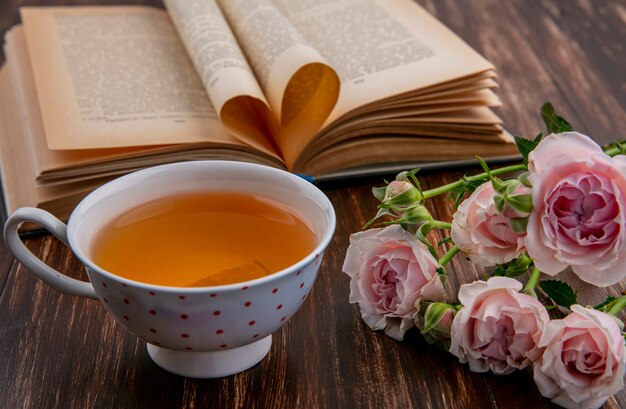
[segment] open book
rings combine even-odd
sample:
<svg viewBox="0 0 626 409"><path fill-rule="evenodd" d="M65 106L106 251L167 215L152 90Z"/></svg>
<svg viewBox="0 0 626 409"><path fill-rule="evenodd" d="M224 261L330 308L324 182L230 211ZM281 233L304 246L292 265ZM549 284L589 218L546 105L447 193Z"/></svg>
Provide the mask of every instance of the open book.
<svg viewBox="0 0 626 409"><path fill-rule="evenodd" d="M221 159L257 162L317 178L356 174L373 169L385 169L389 164L464 160L480 155L486 158L513 156L516 147L503 133L499 118L487 107L500 103L492 90L496 85L493 66L411 0L349 0L321 1L291 0L164 0L167 11L146 7L122 6L21 8L22 24L7 32L5 44L7 63L0 72L0 162L6 210L10 212L21 206L38 206L66 219L76 203L92 189L119 175L149 166L183 160Z"/></svg>

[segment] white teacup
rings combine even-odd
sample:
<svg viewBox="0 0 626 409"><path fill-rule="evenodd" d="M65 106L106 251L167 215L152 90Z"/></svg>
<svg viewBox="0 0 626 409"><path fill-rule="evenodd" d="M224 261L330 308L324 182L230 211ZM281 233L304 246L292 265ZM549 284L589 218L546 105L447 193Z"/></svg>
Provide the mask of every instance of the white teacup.
<svg viewBox="0 0 626 409"><path fill-rule="evenodd" d="M47 212L34 208L20 208L10 216L5 226L4 235L6 243L17 259L33 273L59 291L100 300L117 322L146 342L149 355L162 368L179 375L198 378L214 378L238 373L260 362L270 349L272 333L279 329L301 306L314 283L324 252L332 237L335 227L335 215L331 203L321 191L308 182L292 174L265 166L230 161L196 161L154 167L121 177L102 186L90 194L76 207L66 225ZM135 281L105 271L91 260L90 248L97 232L125 211L162 196L180 193L216 190L242 192L262 195L296 208L310 222L316 237L316 248L305 258L288 268L258 279L225 286L184 288L153 285ZM40 224L66 243L85 266L90 283L70 278L46 265L26 248L16 232L21 222L32 222Z"/></svg>

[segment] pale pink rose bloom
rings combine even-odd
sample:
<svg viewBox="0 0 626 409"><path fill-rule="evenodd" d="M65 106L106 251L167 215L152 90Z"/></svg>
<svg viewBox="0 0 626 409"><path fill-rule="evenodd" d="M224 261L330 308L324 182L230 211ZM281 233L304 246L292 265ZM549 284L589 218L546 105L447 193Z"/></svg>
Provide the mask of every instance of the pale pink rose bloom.
<svg viewBox="0 0 626 409"><path fill-rule="evenodd" d="M495 192L490 182L486 182L477 188L470 197L463 201L453 216L451 234L451 238L461 251L467 255L473 263L486 267L508 262L516 258L525 250L524 243L524 234L516 233L509 224L508 218L498 212L493 199Z"/></svg>
<svg viewBox="0 0 626 409"><path fill-rule="evenodd" d="M626 216L624 210L626 203L626 156L620 155L612 158L603 153L602 149L587 136L574 132L548 135L529 156L529 179L533 185L532 192L533 209L528 222L526 244L529 256L534 260L536 267L546 274L555 275L569 266L584 281L599 286L613 285L626 277Z"/></svg>
<svg viewBox="0 0 626 409"><path fill-rule="evenodd" d="M374 330L384 329L386 334L395 339L402 340L405 332L414 325L415 316L419 308L421 300L440 301L444 300L444 287L436 271L438 263L428 250L425 245L398 225L392 225L383 229L373 229L351 235L350 242L342 270L351 277L350 290L350 302L359 304L363 320Z"/></svg>
<svg viewBox="0 0 626 409"><path fill-rule="evenodd" d="M401 181L395 180L390 182L386 190L389 197L393 197L401 194L415 187L410 183L406 181Z"/></svg>
<svg viewBox="0 0 626 409"><path fill-rule="evenodd" d="M504 277L492 277L487 282L479 281L461 286L458 297L463 307L455 316L451 330L451 343L450 352L459 358L460 362L469 364L473 372L485 372L489 370L496 374L508 374L514 371L528 366L542 354L538 344L544 327L549 320L549 316L544 306L534 298L519 292L522 288L521 283L515 279Z"/></svg>
<svg viewBox="0 0 626 409"><path fill-rule="evenodd" d="M567 408L598 408L611 396L624 387L624 377L626 350L616 319L609 314L573 304L571 313L562 320L552 320L545 327L539 346L545 349L541 358L536 361L533 367L535 381L542 395L551 399L555 403Z"/></svg>

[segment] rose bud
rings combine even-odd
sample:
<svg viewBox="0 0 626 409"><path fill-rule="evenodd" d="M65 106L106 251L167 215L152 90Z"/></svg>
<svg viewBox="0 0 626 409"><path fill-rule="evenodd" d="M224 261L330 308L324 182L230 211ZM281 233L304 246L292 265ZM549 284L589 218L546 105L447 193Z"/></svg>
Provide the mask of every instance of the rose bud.
<svg viewBox="0 0 626 409"><path fill-rule="evenodd" d="M426 207L422 205L419 205L408 208L403 214L395 221L399 224L411 224L420 225L431 222L433 220L432 216Z"/></svg>
<svg viewBox="0 0 626 409"><path fill-rule="evenodd" d="M416 325L420 330L425 340L430 344L442 341L448 349L450 345L450 336L452 323L457 310L454 306L440 302L433 302L428 304L424 313L416 315Z"/></svg>
<svg viewBox="0 0 626 409"><path fill-rule="evenodd" d="M400 181L396 180L389 183L386 187L380 188L373 188L372 192L374 195L381 203L387 207L398 207L411 205L420 201L422 197L418 189L414 185L407 181Z"/></svg>

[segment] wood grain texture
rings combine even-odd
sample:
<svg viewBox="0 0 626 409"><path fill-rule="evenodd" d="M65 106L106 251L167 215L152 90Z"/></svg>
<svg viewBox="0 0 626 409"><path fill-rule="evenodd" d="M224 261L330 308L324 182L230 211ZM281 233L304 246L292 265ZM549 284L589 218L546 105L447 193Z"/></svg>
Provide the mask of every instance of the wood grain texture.
<svg viewBox="0 0 626 409"><path fill-rule="evenodd" d="M209 381L186 379L169 374L152 363L145 351L145 345L116 324L97 302L63 295L46 286L13 260L3 243L0 249L0 408L119 408L170 407L193 408L216 407L253 408L277 407L364 408L398 407L433 408L546 408L555 406L540 396L528 370L508 376L472 373L447 352L427 345L414 330L400 343L370 329L361 321L358 307L348 303L349 279L340 270L350 234L356 231L375 213L375 201L370 193L371 186L381 184L382 178L347 181L321 186L337 210L337 231L326 255L313 290L300 311L275 336L270 354L258 366L235 376ZM547 99L579 129L606 143L625 129L626 80L624 70L625 6L618 0L539 1L535 2L487 0L418 0L423 5L497 66L503 106L498 110L511 132L532 137L542 126L537 109ZM27 246L53 267L84 279L80 265L65 246L50 236L27 239ZM0 34L19 21L17 6L60 4L107 4L140 3L162 7L160 1L34 1L2 0L0 4ZM461 284L481 277L484 273L459 256L451 262L448 295L452 297ZM422 180L425 188L441 185L477 169L465 169L424 173ZM626 282L606 290L581 288L581 298L590 303L625 289ZM450 219L451 203L438 199L431 201L431 210L438 219ZM606 403L605 408L626 407L625 390Z"/></svg>

